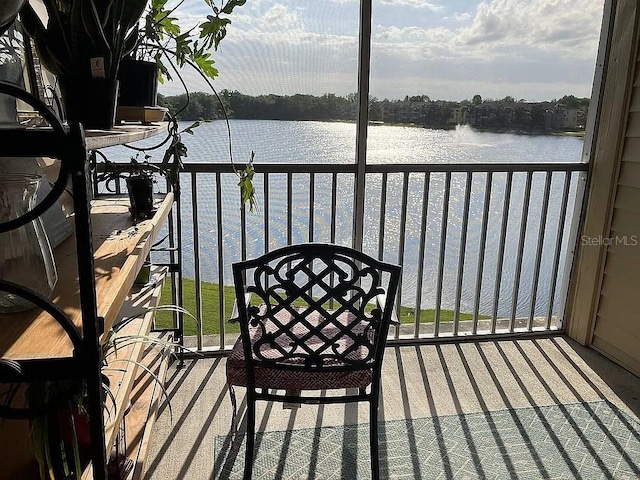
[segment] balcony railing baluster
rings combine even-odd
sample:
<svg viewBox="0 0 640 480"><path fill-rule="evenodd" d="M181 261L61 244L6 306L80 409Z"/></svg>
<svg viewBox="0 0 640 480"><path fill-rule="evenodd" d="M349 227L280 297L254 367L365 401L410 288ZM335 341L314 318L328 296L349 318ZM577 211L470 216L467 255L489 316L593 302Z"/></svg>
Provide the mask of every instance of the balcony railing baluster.
<svg viewBox="0 0 640 480"><path fill-rule="evenodd" d="M336 232L337 200L337 172L332 173L331 192L331 231L330 233L331 243L336 243Z"/></svg>
<svg viewBox="0 0 640 480"><path fill-rule="evenodd" d="M557 277L560 261L560 257L563 245L564 232L566 224L566 215L568 204L569 193L572 180L572 173L567 171L565 174L565 180L563 188L563 193L561 205L561 209L558 220L557 239L555 252L552 269L550 290L549 294L548 303L546 329L550 328L555 297L557 281Z"/></svg>
<svg viewBox="0 0 640 480"><path fill-rule="evenodd" d="M178 269L177 278L173 286L173 290L176 294L175 305L184 305L183 277L184 273L184 258L182 236L182 198L181 188L178 179L178 184L175 196L176 204L174 211L176 212L176 238L178 239L177 258ZM183 313L179 312L177 314L177 327L180 331L184 331L184 317Z"/></svg>
<svg viewBox="0 0 640 480"><path fill-rule="evenodd" d="M385 238L386 216L388 181L388 173L383 171L381 180L380 203L380 211L378 241L378 258L384 261L385 255ZM399 338L400 332L399 328L397 325L393 330L393 334L395 338Z"/></svg>
<svg viewBox="0 0 640 480"><path fill-rule="evenodd" d="M292 213L293 205L293 173L289 172L287 175L287 245L291 245L293 243L292 234L293 212Z"/></svg>
<svg viewBox="0 0 640 480"><path fill-rule="evenodd" d="M176 265L176 237L174 223L174 210L172 209L169 213L167 222L168 228L169 256L169 261L172 265ZM176 288L171 288L171 303L176 306L177 303L177 293ZM173 286L177 285L177 272L171 270L170 277ZM177 314L175 311L172 316L173 318L173 328L177 328ZM170 189L170 183L167 178L165 185L168 192Z"/></svg>
<svg viewBox="0 0 640 480"><path fill-rule="evenodd" d="M337 173L333 171L331 178L331 206L330 204L331 218L330 233L331 243L336 243L336 238L337 206ZM335 277L331 275L330 282L330 288L333 288L335 283ZM330 308L334 308L333 298L330 303Z"/></svg>
<svg viewBox="0 0 640 480"><path fill-rule="evenodd" d="M263 190L264 216L264 227L263 231L264 239L264 245L263 252L268 253L270 246L270 227L269 216L270 212L269 201L269 181L270 175L267 173L263 173L263 182L264 186ZM269 278L265 279L267 289L269 285Z"/></svg>
<svg viewBox="0 0 640 480"><path fill-rule="evenodd" d="M309 197L310 201L309 210L309 215L308 220L309 224L308 241L313 242L315 237L314 236L314 228L315 208L314 210L315 202L315 173L311 171L309 178Z"/></svg>
<svg viewBox="0 0 640 480"><path fill-rule="evenodd" d="M225 340L225 313L224 290L225 279L224 272L224 266L225 262L224 257L223 217L222 198L222 190L221 173L216 171L215 175L216 197L216 228L217 236L218 282L218 298L219 320L219 329L220 333L219 338L219 346L222 350L226 344Z"/></svg>
<svg viewBox="0 0 640 480"><path fill-rule="evenodd" d="M416 289L416 298L414 316L414 338L418 338L420 334L420 322L422 299L422 291L424 272L424 266L426 243L426 234L429 206L430 172L425 172L423 189L422 204L421 226L420 233L420 241L418 255L418 271Z"/></svg>
<svg viewBox="0 0 640 480"><path fill-rule="evenodd" d="M465 192L461 232L457 278L453 324L453 335L457 336L459 331L461 295L462 290L466 249L470 202L473 174L472 172L467 172L466 177Z"/></svg>
<svg viewBox="0 0 640 480"><path fill-rule="evenodd" d="M519 232L519 238L517 254L512 302L511 313L509 321L509 332L513 332L515 324L517 312L518 297L522 270L522 262L525 245L528 217L531 195L532 180L533 172L527 172L526 183L523 200L523 206Z"/></svg>
<svg viewBox="0 0 640 480"><path fill-rule="evenodd" d="M385 244L384 240L385 234L385 227L387 196L388 179L388 175L385 171L382 175L381 183L380 206L379 230L378 239L378 258L382 260L384 259L384 252Z"/></svg>
<svg viewBox="0 0 640 480"><path fill-rule="evenodd" d="M495 278L496 278L494 292L494 297L490 332L495 334L498 314L498 309L502 279L502 270L504 258L505 242L507 231L510 208L511 193L513 177L513 171L507 172L507 177L505 187L505 193L502 212L502 221L501 225L500 238Z"/></svg>
<svg viewBox="0 0 640 480"><path fill-rule="evenodd" d="M409 181L409 172L404 172L403 175L402 194L399 229L398 252L398 264L402 265L404 262L404 258L406 235L407 212ZM400 298L402 294L403 284L403 278L401 278L399 283L397 296ZM400 319L400 309L401 305L398 301L396 304L397 315Z"/></svg>
<svg viewBox="0 0 640 480"><path fill-rule="evenodd" d="M475 290L474 306L473 311L473 316L472 335L476 335L478 327L480 303L483 279L486 244L491 197L493 181L493 172L487 172L486 176L485 189L481 227L479 252Z"/></svg>
<svg viewBox="0 0 640 480"><path fill-rule="evenodd" d="M533 281L531 289L531 299L529 309L527 328L528 331L532 331L535 312L535 306L537 298L538 289L543 248L546 230L546 224L550 197L550 193L552 177L552 172L546 172L545 179L545 183L538 234L536 256L535 255Z"/></svg>
<svg viewBox="0 0 640 480"><path fill-rule="evenodd" d="M247 259L247 218L246 220L247 213L247 209L246 204L242 201L240 192L238 192L241 205L240 209L241 231L241 258L243 261Z"/></svg>
<svg viewBox="0 0 640 480"><path fill-rule="evenodd" d="M200 246L199 223L197 200L198 196L197 177L196 172L191 172L191 196L192 218L193 239L195 288L195 302L196 310L195 315L198 321L197 347L200 351L203 347L203 339L204 335L203 331L202 298L201 281Z"/></svg>
<svg viewBox="0 0 640 480"><path fill-rule="evenodd" d="M434 337L438 337L440 333L440 323L442 296L444 276L444 263L446 251L449 210L452 174L450 170L445 173L445 185L443 197L443 203L441 223L438 267L436 295L436 301L434 317Z"/></svg>

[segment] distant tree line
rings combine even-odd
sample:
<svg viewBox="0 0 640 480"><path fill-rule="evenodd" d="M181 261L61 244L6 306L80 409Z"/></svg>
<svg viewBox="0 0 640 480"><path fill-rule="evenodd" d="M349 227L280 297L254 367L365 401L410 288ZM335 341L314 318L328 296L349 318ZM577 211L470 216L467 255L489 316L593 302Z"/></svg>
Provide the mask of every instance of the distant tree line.
<svg viewBox="0 0 640 480"><path fill-rule="evenodd" d="M405 96L402 100L380 100L374 97L369 99L369 120L397 124L412 124L435 128L446 128L458 124L469 124L478 128L497 129L513 129L530 131L571 130L584 129L590 99L569 95L546 102L529 102L508 96L501 99L484 99L478 94L471 99L458 102L431 100L427 95ZM210 120L223 118L223 105L229 118L240 119L294 120L340 121L355 121L357 112L357 97L355 93L344 96L329 94L318 96L299 94L285 96L272 94L255 96L246 95L236 91L224 90L217 96L201 92L191 93L187 101L187 95L169 96L158 95L158 105L166 107L181 120Z"/></svg>
<svg viewBox="0 0 640 480"><path fill-rule="evenodd" d="M249 96L236 91L222 90L218 98L214 95L201 92L190 93L188 104L186 94L175 96L168 96L158 95L158 105L167 107L172 114L179 112L178 118L182 120L211 120L223 117L223 104L229 117L237 119L301 120L355 120L355 113L356 95L352 94L342 97L332 94L327 94L320 96L297 94L289 96L271 95Z"/></svg>

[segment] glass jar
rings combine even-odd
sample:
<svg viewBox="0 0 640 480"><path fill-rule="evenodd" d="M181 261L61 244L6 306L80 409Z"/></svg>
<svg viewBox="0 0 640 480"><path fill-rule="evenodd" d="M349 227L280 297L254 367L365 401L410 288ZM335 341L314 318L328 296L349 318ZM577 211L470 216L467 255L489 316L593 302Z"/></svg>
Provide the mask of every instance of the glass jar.
<svg viewBox="0 0 640 480"><path fill-rule="evenodd" d="M18 228L0 234L0 279L14 283L32 290L50 299L57 280L57 273L51 248L40 217ZM2 173L0 177L0 224L24 215L34 207L36 200L36 192L42 177L36 175L14 174ZM0 313L9 313L27 310L34 306L31 302L13 294L0 291Z"/></svg>

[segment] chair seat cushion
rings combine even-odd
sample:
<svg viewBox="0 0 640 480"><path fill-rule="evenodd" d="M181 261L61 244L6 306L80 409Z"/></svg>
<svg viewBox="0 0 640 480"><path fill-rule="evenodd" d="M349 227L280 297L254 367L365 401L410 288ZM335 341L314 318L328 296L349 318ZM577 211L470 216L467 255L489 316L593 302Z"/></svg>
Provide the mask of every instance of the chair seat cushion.
<svg viewBox="0 0 640 480"><path fill-rule="evenodd" d="M352 388L364 388L372 382L372 372L370 368L348 371L339 371L331 370L319 371L285 370L261 365L255 368L255 378L256 388L282 389L291 390L322 390ZM242 343L242 339L238 338L226 363L227 380L230 385L247 386L246 365ZM339 333L339 329L330 326L323 329L323 334L329 337L341 338L335 343L348 343L349 339ZM262 356L266 358L279 358L282 354L275 348L271 349L264 343L260 350ZM360 347L347 354L352 361L371 354L366 347ZM259 328L249 327L252 344L260 338L261 332ZM328 359L325 365L329 365L333 368L347 366L336 359ZM292 317L290 313L283 311L278 314L278 321L285 323ZM282 364L301 365L303 360L295 358L280 362ZM292 328L292 333L299 329L303 330L299 334L304 335L307 331L305 327L297 325ZM287 336L278 336L275 340L281 345L288 340ZM306 318L310 323L317 323L323 320L318 314L317 318ZM357 325L351 330L355 333L362 332L364 325ZM308 343L313 349L313 340L317 340L318 346L323 342L313 336ZM345 323L354 320L345 314L341 321ZM373 330L368 330L371 336Z"/></svg>

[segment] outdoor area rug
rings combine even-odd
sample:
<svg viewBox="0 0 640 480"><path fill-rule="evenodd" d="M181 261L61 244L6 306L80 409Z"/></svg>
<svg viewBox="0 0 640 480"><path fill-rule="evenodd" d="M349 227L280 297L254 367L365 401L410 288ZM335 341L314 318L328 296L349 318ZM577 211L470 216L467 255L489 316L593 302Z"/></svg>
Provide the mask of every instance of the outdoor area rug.
<svg viewBox="0 0 640 480"><path fill-rule="evenodd" d="M628 415L607 401L504 410L500 411L386 422L379 425L381 479L542 479L636 479L640 477L640 424L637 418ZM253 479L370 479L369 430L366 425L313 428L290 431L269 432L257 435L258 454L254 464ZM214 478L242 478L245 436L229 436L216 437Z"/></svg>

